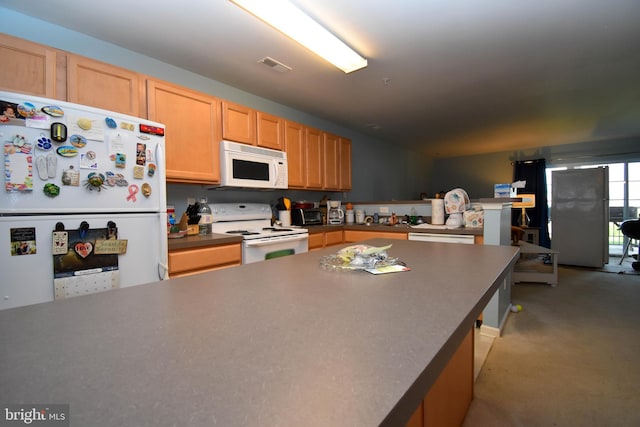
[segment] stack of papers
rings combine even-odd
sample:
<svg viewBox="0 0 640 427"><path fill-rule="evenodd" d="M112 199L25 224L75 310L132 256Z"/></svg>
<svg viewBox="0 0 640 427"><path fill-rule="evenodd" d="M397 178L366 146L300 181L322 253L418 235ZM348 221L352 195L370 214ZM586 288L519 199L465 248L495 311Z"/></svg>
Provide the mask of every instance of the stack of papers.
<svg viewBox="0 0 640 427"><path fill-rule="evenodd" d="M403 265L397 264L395 265L381 266L381 267L366 269L364 270L366 271L373 274L381 274L397 272L405 271L409 271L411 269Z"/></svg>

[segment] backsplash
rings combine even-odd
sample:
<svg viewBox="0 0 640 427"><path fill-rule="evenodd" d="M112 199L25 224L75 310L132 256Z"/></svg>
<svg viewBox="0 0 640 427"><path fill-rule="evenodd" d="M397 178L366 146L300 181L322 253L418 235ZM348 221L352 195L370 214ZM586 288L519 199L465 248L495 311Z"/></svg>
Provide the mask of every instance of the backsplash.
<svg viewBox="0 0 640 427"><path fill-rule="evenodd" d="M354 210L361 209L365 212L366 215L372 215L377 212L380 216L389 216L394 213L399 216L411 215L413 209L415 209L415 214L418 216L427 217L431 217L431 202L427 200L418 200L414 201L407 201L399 202L395 201L392 203L384 204L386 203L364 204L354 203Z"/></svg>
<svg viewBox="0 0 640 427"><path fill-rule="evenodd" d="M325 195L328 199L335 200L339 200L346 204L348 193L338 192L305 191L303 190L273 190L211 189L207 186L190 184L167 184L167 204L175 207L176 215L180 215L187 209L187 199L190 198L197 200L201 197L206 197L209 203L268 203L274 208L279 197L286 197L293 201L300 201L319 202Z"/></svg>

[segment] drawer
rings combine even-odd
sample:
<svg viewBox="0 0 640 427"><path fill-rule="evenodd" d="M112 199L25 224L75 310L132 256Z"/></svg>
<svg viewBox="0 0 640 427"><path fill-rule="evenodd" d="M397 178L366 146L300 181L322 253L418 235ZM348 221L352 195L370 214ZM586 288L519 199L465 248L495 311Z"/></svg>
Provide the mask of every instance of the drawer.
<svg viewBox="0 0 640 427"><path fill-rule="evenodd" d="M187 249L169 252L169 271L170 277L174 274L178 274L192 271L203 270L209 270L213 268L223 266L240 265L242 257L241 248L241 244L234 244L215 246L193 249Z"/></svg>

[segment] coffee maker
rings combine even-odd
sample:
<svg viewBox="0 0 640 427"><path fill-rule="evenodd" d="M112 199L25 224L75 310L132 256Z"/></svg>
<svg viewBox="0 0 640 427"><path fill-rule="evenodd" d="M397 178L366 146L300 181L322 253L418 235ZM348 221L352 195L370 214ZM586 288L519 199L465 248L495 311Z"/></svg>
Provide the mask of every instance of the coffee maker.
<svg viewBox="0 0 640 427"><path fill-rule="evenodd" d="M330 200L326 202L328 206L327 219L327 224L332 225L338 225L343 223L344 219L344 213L341 208L341 201L334 201Z"/></svg>

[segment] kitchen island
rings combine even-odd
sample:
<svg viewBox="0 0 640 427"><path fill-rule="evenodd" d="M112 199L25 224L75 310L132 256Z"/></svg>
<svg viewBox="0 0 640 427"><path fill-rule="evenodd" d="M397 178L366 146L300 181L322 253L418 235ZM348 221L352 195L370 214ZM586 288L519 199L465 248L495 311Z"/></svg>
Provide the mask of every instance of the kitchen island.
<svg viewBox="0 0 640 427"><path fill-rule="evenodd" d="M402 259L412 271L375 275L361 271L343 272L320 269L319 258L333 253L341 246L166 281L8 310L0 312L2 382L0 401L7 403L70 403L71 425L99 426L257 426L400 426L407 423L471 329L477 317L516 262L517 248L506 246L462 245L376 239L366 242L375 246L393 244L388 255Z"/></svg>

